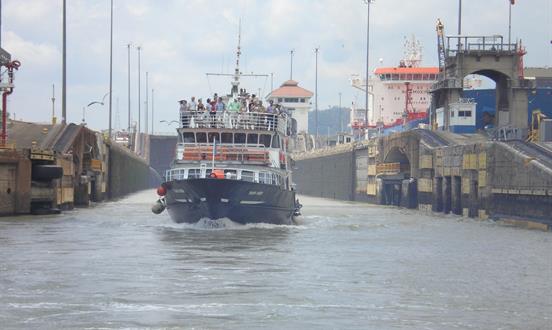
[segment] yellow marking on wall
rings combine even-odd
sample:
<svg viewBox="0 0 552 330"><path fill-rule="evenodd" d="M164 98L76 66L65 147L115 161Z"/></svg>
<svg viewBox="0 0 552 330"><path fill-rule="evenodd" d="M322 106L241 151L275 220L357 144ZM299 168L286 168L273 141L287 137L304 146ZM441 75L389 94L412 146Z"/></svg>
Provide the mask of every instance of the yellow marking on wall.
<svg viewBox="0 0 552 330"><path fill-rule="evenodd" d="M468 170L477 169L477 155L472 153L468 153L463 155L463 168L464 170Z"/></svg>
<svg viewBox="0 0 552 330"><path fill-rule="evenodd" d="M486 220L489 218L487 214L485 209L482 209L478 210L478 213L479 219Z"/></svg>
<svg viewBox="0 0 552 330"><path fill-rule="evenodd" d="M487 174L486 170L479 170L478 175L478 186L481 187L485 187L486 185Z"/></svg>
<svg viewBox="0 0 552 330"><path fill-rule="evenodd" d="M367 189L366 191L367 195L371 195L374 196L376 195L376 184L374 183L370 183L367 185Z"/></svg>
<svg viewBox="0 0 552 330"><path fill-rule="evenodd" d="M470 178L462 178L462 189L461 189L463 194L470 194L471 187L470 182Z"/></svg>
<svg viewBox="0 0 552 330"><path fill-rule="evenodd" d="M432 155L421 155L420 158L419 163L419 167L422 169L429 169L433 168L433 159Z"/></svg>
<svg viewBox="0 0 552 330"><path fill-rule="evenodd" d="M479 169L486 169L487 167L487 156L486 152L480 152L478 156L478 163Z"/></svg>
<svg viewBox="0 0 552 330"><path fill-rule="evenodd" d="M376 166L375 164L371 164L369 165L368 166L368 175L371 176L375 176L377 174L376 171Z"/></svg>
<svg viewBox="0 0 552 330"><path fill-rule="evenodd" d="M425 178L421 178L419 179L418 180L418 192L433 192L433 180L431 179Z"/></svg>

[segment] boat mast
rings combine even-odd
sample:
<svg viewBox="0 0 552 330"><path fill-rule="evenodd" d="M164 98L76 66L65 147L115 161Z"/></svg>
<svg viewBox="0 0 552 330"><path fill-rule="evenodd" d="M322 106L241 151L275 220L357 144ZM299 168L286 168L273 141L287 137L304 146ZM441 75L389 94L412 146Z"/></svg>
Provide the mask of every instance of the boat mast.
<svg viewBox="0 0 552 330"><path fill-rule="evenodd" d="M233 77L234 80L232 82L231 94L232 98L237 98L239 91L238 86L239 88L239 80L240 76L239 63L241 52L241 20L240 18L239 22L238 43L236 55L236 65Z"/></svg>
<svg viewBox="0 0 552 330"><path fill-rule="evenodd" d="M255 73L245 74L241 73L239 68L239 64L241 52L241 18L239 21L239 25L238 42L236 56L236 65L234 73L206 73L207 77L212 76L223 76L232 77L233 79L231 82L232 87L231 88L231 92L228 96L232 98L238 98L239 94L239 86L241 77L263 77L268 78L269 74L253 74Z"/></svg>

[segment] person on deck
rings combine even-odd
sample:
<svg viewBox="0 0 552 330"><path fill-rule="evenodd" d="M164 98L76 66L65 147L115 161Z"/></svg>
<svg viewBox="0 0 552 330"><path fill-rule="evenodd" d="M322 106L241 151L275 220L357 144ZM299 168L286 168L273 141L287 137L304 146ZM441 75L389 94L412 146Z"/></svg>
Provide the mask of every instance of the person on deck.
<svg viewBox="0 0 552 330"><path fill-rule="evenodd" d="M198 120L197 122L198 126L206 126L205 123L205 111L206 109L204 104L203 103L201 98L199 100L198 98L197 110L197 114Z"/></svg>
<svg viewBox="0 0 552 330"><path fill-rule="evenodd" d="M189 124L189 110L188 105L186 100L180 100L179 102L180 106L179 111L180 115L180 119L181 125L183 128L187 128Z"/></svg>
<svg viewBox="0 0 552 330"><path fill-rule="evenodd" d="M189 104L189 108L192 113L193 113L194 115L197 110L197 104L195 100L195 96L192 96Z"/></svg>
<svg viewBox="0 0 552 330"><path fill-rule="evenodd" d="M218 114L217 118L218 116L219 121L218 125L227 126L228 126L228 115L226 112L226 106L223 101L222 97L219 97L215 105L216 111Z"/></svg>
<svg viewBox="0 0 552 330"><path fill-rule="evenodd" d="M229 116L230 124L230 128L238 127L237 126L238 113L240 110L240 105L238 101L234 98L229 102L228 107Z"/></svg>
<svg viewBox="0 0 552 330"><path fill-rule="evenodd" d="M276 110L273 103L274 103L272 99L271 101L270 99L268 107L266 108L268 123L268 128L269 130L273 130L274 129L274 125L275 123L274 118L276 114Z"/></svg>
<svg viewBox="0 0 552 330"><path fill-rule="evenodd" d="M212 127L216 127L216 115L217 113L215 105L215 101L210 100L212 99L207 99L207 107L209 111L210 117L210 126Z"/></svg>

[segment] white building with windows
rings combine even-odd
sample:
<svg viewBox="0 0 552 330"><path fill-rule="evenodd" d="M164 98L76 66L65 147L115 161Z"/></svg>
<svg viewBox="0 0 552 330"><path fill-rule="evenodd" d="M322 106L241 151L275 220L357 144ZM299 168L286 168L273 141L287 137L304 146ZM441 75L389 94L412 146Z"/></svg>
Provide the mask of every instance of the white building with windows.
<svg viewBox="0 0 552 330"><path fill-rule="evenodd" d="M293 80L287 80L280 87L272 91L267 97L268 101L272 100L275 104L279 104L286 109L291 116L297 121L297 133L308 132L308 113L311 108L310 100L315 93L298 86L298 82Z"/></svg>

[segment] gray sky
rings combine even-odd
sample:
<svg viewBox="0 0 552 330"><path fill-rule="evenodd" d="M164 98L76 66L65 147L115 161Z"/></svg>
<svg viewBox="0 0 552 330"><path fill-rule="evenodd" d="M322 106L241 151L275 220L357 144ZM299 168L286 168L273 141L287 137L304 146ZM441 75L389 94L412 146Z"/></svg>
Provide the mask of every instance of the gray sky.
<svg viewBox="0 0 552 330"><path fill-rule="evenodd" d="M206 98L215 92L228 93L230 85L227 78L206 78L205 72L232 72L237 41L238 19L242 18L242 72L273 73L275 88L289 77L289 50L294 49L294 79L299 81L301 86L314 91L315 62L314 48L319 46L319 109L338 104L338 93L343 92L343 105L348 105L357 98L364 97L350 87L349 78L351 74L364 72L366 51L366 5L360 0L275 0L271 1L249 0L114 0L114 126L127 127L127 43L143 46L142 58L143 80L146 71L150 71L150 89L155 87L156 131L172 131L158 120L171 120L177 117L177 100L194 96ZM10 97L9 110L24 120L48 121L51 114L51 85L56 84L56 111L59 118L61 110L61 0L3 0L2 46L23 63L15 78L16 89ZM68 121L81 122L83 105L100 98L109 90L109 0L68 0ZM395 66L402 57L404 37L414 34L423 44L424 65L437 66L435 24L437 18L443 19L446 34L456 34L458 0L422 0L416 1L378 0L371 7L371 70L380 65L379 59L383 59L383 66ZM521 38L528 52L525 58L526 66L552 66L552 0L518 0L513 7L512 38ZM508 34L508 0L463 0L463 34L481 35ZM87 112L87 120L92 128L107 128L107 106L93 106ZM270 78L244 79L242 87L267 94L270 90ZM132 49L132 101L133 119L137 118L137 55ZM141 100L145 100L145 80ZM119 115L117 115L117 97L119 101Z"/></svg>

